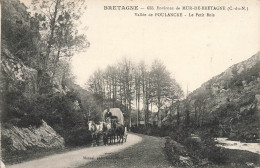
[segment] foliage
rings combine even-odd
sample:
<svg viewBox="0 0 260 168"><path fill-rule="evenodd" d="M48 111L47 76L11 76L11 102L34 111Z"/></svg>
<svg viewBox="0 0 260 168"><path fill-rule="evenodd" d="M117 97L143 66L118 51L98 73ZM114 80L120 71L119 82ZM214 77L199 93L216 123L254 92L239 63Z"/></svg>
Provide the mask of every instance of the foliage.
<svg viewBox="0 0 260 168"><path fill-rule="evenodd" d="M37 27L34 23L34 17L32 17L24 11L25 12L21 12L24 6L17 1L13 1L11 2L7 0L3 0L2 3L1 34L2 44L2 54L5 46L8 50L10 50L15 59L20 59L25 65L36 68L37 66L36 62L37 56L39 50L36 42L40 37Z"/></svg>
<svg viewBox="0 0 260 168"><path fill-rule="evenodd" d="M183 127L179 127L174 130L172 130L171 134L168 135L174 140L178 142L183 142L186 138L190 136L190 132L187 128Z"/></svg>
<svg viewBox="0 0 260 168"><path fill-rule="evenodd" d="M259 136L259 130L258 132L259 124L258 115L256 107L255 93L251 92L250 93L244 94L239 98L239 103L236 103L232 101L219 106L220 107L211 114L215 116L215 118L218 122L215 124L210 125L212 126L208 126L208 128L213 129L215 129L215 136L221 136L218 132L223 132L222 136L226 136L234 140L251 141L258 138ZM213 121L209 121L209 123L213 123Z"/></svg>
<svg viewBox="0 0 260 168"><path fill-rule="evenodd" d="M47 84L53 85L54 79L57 72L57 67L62 59L71 58L75 53L80 52L89 47L89 43L86 39L85 35L79 33L78 29L78 25L80 17L84 9L86 9L84 1L80 0L76 1L56 0L48 0L42 1L32 0L32 7L31 11L34 15L39 32L41 36L40 42L42 50L40 53L41 58L38 69L38 85L40 93L47 93L51 91L45 89L46 81L49 77Z"/></svg>
<svg viewBox="0 0 260 168"><path fill-rule="evenodd" d="M195 165L199 165L201 164L203 160L207 160L211 163L216 164L223 164L227 163L228 157L226 151L225 151L221 148L216 146L216 141L215 143L214 139L209 132L200 132L199 134L200 136L192 134L188 128L182 127L184 128L180 128L174 131L174 130L170 133L169 134L170 136L166 138L165 149L167 155L169 159L174 165L179 164L181 160L180 156L184 157L188 157L191 162Z"/></svg>
<svg viewBox="0 0 260 168"><path fill-rule="evenodd" d="M2 122L6 124L7 123L13 124L14 125L23 127L27 127L31 125L35 126L39 126L41 125L41 121L38 116L34 113L32 111L33 107L33 103L23 96L21 92L17 92L11 91L13 92L6 92L3 98L4 112L3 110L2 117ZM25 105L26 103L26 107Z"/></svg>
<svg viewBox="0 0 260 168"><path fill-rule="evenodd" d="M179 167L179 166L181 167L186 166L188 165L186 165L181 161L180 157L183 156L187 156L187 153L184 147L184 146L177 142L172 140L170 137L168 137L166 138L165 147L165 152L168 158L172 164Z"/></svg>
<svg viewBox="0 0 260 168"><path fill-rule="evenodd" d="M88 144L92 142L92 139L91 134L87 127L85 126L81 126L83 127L75 127L69 131L66 132L64 137L66 137L65 139L65 143L70 146L80 146Z"/></svg>
<svg viewBox="0 0 260 168"><path fill-rule="evenodd" d="M178 85L174 79L172 79L170 74L166 69L165 65L161 62L159 60L155 60L152 65L150 75L152 83L151 84L151 95L154 102L157 106L158 112L158 118L160 123L162 119L161 109L165 102L167 102L167 99L173 100L177 98L180 98L180 95L178 95L178 92L180 89L179 85Z"/></svg>
<svg viewBox="0 0 260 168"><path fill-rule="evenodd" d="M10 137L3 136L1 133L1 146L5 147L3 149L3 150L7 149L11 149L12 142Z"/></svg>
<svg viewBox="0 0 260 168"><path fill-rule="evenodd" d="M37 90L40 94L52 92L55 82L54 78L59 70L61 61L63 61L71 57L76 53L82 51L88 47L89 47L89 43L84 35L79 32L78 29L80 22L80 16L87 5L81 0L76 1L58 0L53 0L41 1L35 0L32 2L31 9L29 8L27 13L27 7L18 0L11 1L3 0L2 7L2 27L1 31L4 36L1 36L2 42L2 54L5 59L11 60L17 64L25 65L27 69L33 68L36 72L37 77L36 78L37 82L35 82ZM26 83L29 79L23 83L19 83L26 85Z"/></svg>
<svg viewBox="0 0 260 168"><path fill-rule="evenodd" d="M42 124L42 120L44 120L65 139L66 145L75 146L87 144L91 141L91 136L86 126L87 118L87 110L91 108L90 106L92 102L87 99L82 100L82 95L76 90L69 87L73 84L73 76L69 64L69 59L76 53L84 50L89 47L89 43L84 35L77 30L80 23L80 17L86 4L82 0L76 1L53 0L47 1L33 1L33 9L29 9L17 0L1 0L2 14L1 43L2 41L1 51L3 60L1 70L3 77L1 76L4 82L3 86L1 85L2 92L1 101L2 107L1 122L3 127L8 128L12 126L25 127L34 126L38 127ZM8 139L3 138L2 145L8 148ZM19 153L8 153L16 155L23 154L23 152ZM41 149L30 149L34 152ZM29 90L33 87L35 88L33 91ZM95 108L95 113L99 110ZM14 74L18 71L18 75Z"/></svg>
<svg viewBox="0 0 260 168"><path fill-rule="evenodd" d="M2 118L6 126L9 123L20 127L37 126L41 126L41 120L43 119L61 135L65 140L68 144L81 145L84 143L88 143L90 135L88 131L86 131L86 120L83 109L82 104L81 106L79 95L75 92L69 92L66 94L60 94L62 93L43 95L36 95L30 100L23 96L19 93L10 93L5 96L4 104L6 105ZM81 138L75 138L76 134ZM76 102L79 102L78 107ZM26 104L26 106L23 105Z"/></svg>
<svg viewBox="0 0 260 168"><path fill-rule="evenodd" d="M244 63L240 66L234 66L232 70L233 76L226 77L224 72L222 75L213 78L189 95L188 98L181 102L179 106L177 102L171 106L171 116L167 118L169 122L178 127L180 125L174 123L183 123L191 129L195 129L199 131L209 132L210 136L214 137L223 136L227 137L233 140L248 141L254 141L260 137L258 129L259 129L259 115L257 111L257 102L256 97L259 93L258 89L259 83L259 70L260 64L258 60L252 67L243 70L238 73L238 67L245 67ZM223 75L226 81L222 81ZM241 85L236 85L236 83L240 83ZM250 66L253 62L249 62ZM190 121L188 125L188 120Z"/></svg>
<svg viewBox="0 0 260 168"><path fill-rule="evenodd" d="M210 149L210 147L206 150L208 150L208 160L213 163L216 164L224 164L228 162L228 158L227 154L223 148L219 147L212 147L212 145Z"/></svg>
<svg viewBox="0 0 260 168"><path fill-rule="evenodd" d="M96 102L98 102L101 110L108 107L118 107L124 112L125 120L131 122L132 118L133 99L135 100L137 115L137 120L138 122L141 118L140 104L142 104L144 108L142 118L147 125L150 118L149 111L151 111L152 106L156 105L158 108L156 109L166 109L167 104L171 103L173 100L178 99L183 95L183 93L179 85L166 69L165 65L159 61L154 61L153 67L148 68L143 61L136 65L130 59L124 58L119 63L112 66L109 66L103 71L99 69L94 72L87 83L88 90L91 92L94 97ZM157 103L160 98L159 104ZM139 124L137 121L137 125Z"/></svg>
<svg viewBox="0 0 260 168"><path fill-rule="evenodd" d="M253 67L246 71L242 71L240 74L236 73L234 73L234 77L231 79L230 83L230 87L233 88L237 87L241 87L243 86L242 81L245 81L247 84L251 82L252 81L254 81L260 76L259 71L260 73L260 62L257 62Z"/></svg>

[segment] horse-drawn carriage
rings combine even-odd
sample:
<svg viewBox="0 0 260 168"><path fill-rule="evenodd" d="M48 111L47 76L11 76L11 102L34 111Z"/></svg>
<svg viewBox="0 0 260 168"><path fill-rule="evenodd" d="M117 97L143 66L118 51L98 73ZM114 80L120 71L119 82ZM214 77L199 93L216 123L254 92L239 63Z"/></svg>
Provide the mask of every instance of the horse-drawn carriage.
<svg viewBox="0 0 260 168"><path fill-rule="evenodd" d="M96 124L93 122L89 122L89 130L91 131L93 140L97 141L96 142L96 145L99 145L99 140L101 135L103 137L103 141L104 145L105 145L117 142L116 141L116 140L120 143L126 142L127 136L127 130L125 126L124 125L124 117L122 111L118 108L110 108L112 109L108 109L104 110L103 115L103 121L99 123L101 124Z"/></svg>

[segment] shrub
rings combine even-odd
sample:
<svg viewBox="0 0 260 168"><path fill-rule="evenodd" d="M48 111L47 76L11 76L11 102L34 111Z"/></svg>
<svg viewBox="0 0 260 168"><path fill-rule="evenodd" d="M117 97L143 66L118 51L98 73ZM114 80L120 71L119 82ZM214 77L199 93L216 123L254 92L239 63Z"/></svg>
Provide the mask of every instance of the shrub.
<svg viewBox="0 0 260 168"><path fill-rule="evenodd" d="M192 162L192 165L198 165L208 160L209 161L215 164L222 164L227 163L228 159L228 157L225 151L221 148L216 146L216 143L211 135L209 131L199 133L200 136L190 136L193 134L190 134L189 130L188 130L184 128L181 128L175 131L173 131L170 135L172 136L167 138L165 145L165 151L169 159L174 165L181 166L191 167L189 166ZM172 141L175 140L179 142Z"/></svg>
<svg viewBox="0 0 260 168"><path fill-rule="evenodd" d="M42 121L40 117L35 114L31 114L23 116L17 124L18 127L26 127L33 126L40 127L42 125Z"/></svg>
<svg viewBox="0 0 260 168"><path fill-rule="evenodd" d="M222 164L227 163L228 159L228 155L227 154L221 147L217 147L216 144L217 144L213 137L210 134L206 133L201 133L200 135L202 139L203 144L204 146L202 152L203 150L202 157L204 158L208 158L208 162L209 161L215 164Z"/></svg>
<svg viewBox="0 0 260 168"><path fill-rule="evenodd" d="M12 146L12 141L10 137L5 136L1 135L1 145L3 148L4 149L10 149L11 144Z"/></svg>
<svg viewBox="0 0 260 168"><path fill-rule="evenodd" d="M67 132L65 136L64 135L65 142L67 145L72 146L80 146L88 144L92 141L91 136L91 134L89 130L85 127L80 127L78 128L74 128Z"/></svg>
<svg viewBox="0 0 260 168"><path fill-rule="evenodd" d="M165 148L164 148L168 158L173 164L179 163L180 160L179 159L180 155L186 155L186 152L184 147L180 144L173 140L169 137L167 137L166 140L165 144Z"/></svg>
<svg viewBox="0 0 260 168"><path fill-rule="evenodd" d="M176 130L174 130L169 134L172 139L178 142L183 142L186 138L190 137L190 131L188 129L180 127L181 128L179 128Z"/></svg>
<svg viewBox="0 0 260 168"><path fill-rule="evenodd" d="M24 96L19 92L7 92L5 98L4 102L5 108L5 112L2 119L3 123L3 126L14 125L20 127L39 126L42 124L41 120L43 119L49 125L59 134L65 139L66 144L75 146L87 144L91 141L91 137L89 132L88 132L85 124L84 113L83 108L75 109L75 101L78 101L81 107L81 103L77 93L72 91L73 92L67 92L67 94L58 93L50 94L44 94L40 95L36 94L31 96L30 99Z"/></svg>
<svg viewBox="0 0 260 168"><path fill-rule="evenodd" d="M193 161L197 164L199 163L199 160L203 158L204 149L204 145L201 141L200 139L196 138L189 137L184 140L183 144L187 150L189 156L192 157Z"/></svg>
<svg viewBox="0 0 260 168"><path fill-rule="evenodd" d="M227 153L220 147L212 146L208 148L208 153L207 151L208 156L208 160L215 164L223 164L227 163L228 159Z"/></svg>

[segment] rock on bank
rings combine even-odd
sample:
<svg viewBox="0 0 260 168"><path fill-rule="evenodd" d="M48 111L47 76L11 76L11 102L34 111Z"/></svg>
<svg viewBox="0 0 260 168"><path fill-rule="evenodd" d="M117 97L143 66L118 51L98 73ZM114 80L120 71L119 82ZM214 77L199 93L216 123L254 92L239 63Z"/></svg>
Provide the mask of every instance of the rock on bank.
<svg viewBox="0 0 260 168"><path fill-rule="evenodd" d="M26 150L32 147L43 148L47 149L52 148L63 148L65 143L63 138L58 134L56 132L53 128L49 126L46 122L42 120L42 124L39 128L34 127L24 128L19 128L15 126L11 126L10 128L6 129L7 128L2 128L2 138L6 140L7 146L1 146L7 148L8 148L13 151L20 150Z"/></svg>

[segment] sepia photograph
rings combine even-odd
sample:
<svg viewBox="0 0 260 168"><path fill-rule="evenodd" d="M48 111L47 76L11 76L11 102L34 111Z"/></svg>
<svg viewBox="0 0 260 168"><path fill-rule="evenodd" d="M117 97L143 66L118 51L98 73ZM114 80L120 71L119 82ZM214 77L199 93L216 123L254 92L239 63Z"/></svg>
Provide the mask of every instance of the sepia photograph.
<svg viewBox="0 0 260 168"><path fill-rule="evenodd" d="M1 0L1 31L0 116L1 148L0 159L0 168L179 168L260 168L260 0L254 0L94 0Z"/></svg>

